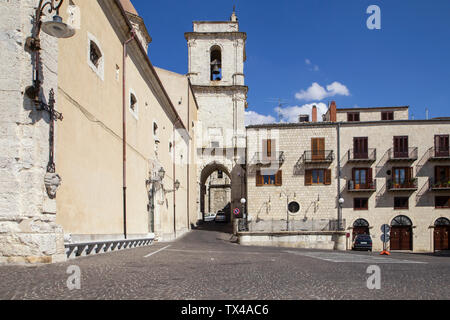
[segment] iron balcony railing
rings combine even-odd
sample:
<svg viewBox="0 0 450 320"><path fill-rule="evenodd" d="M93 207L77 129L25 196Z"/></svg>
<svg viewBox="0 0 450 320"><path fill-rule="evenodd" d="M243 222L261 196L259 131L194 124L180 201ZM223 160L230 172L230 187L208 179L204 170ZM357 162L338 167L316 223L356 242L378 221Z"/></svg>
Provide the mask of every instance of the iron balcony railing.
<svg viewBox="0 0 450 320"><path fill-rule="evenodd" d="M259 165L264 165L274 163L282 164L285 160L285 157L284 152L272 152L268 154L264 152L256 152L252 160L252 164Z"/></svg>
<svg viewBox="0 0 450 320"><path fill-rule="evenodd" d="M387 189L390 191L402 191L417 190L418 188L418 179L416 178L412 178L410 179L404 179L400 181L393 179L389 179L387 183Z"/></svg>
<svg viewBox="0 0 450 320"><path fill-rule="evenodd" d="M444 148L440 147L436 148L434 147L429 150L430 155L430 159L437 160L450 160L450 152L449 148Z"/></svg>
<svg viewBox="0 0 450 320"><path fill-rule="evenodd" d="M334 151L332 150L316 150L312 151L305 151L302 157L304 163L330 163L334 161Z"/></svg>
<svg viewBox="0 0 450 320"><path fill-rule="evenodd" d="M429 185L431 190L436 191L446 191L450 190L450 178L448 179L440 179L430 178L429 181Z"/></svg>
<svg viewBox="0 0 450 320"><path fill-rule="evenodd" d="M350 149L348 152L348 161L351 162L372 162L376 161L376 149L374 148L370 148L372 149L369 149L365 152L355 151L355 149Z"/></svg>
<svg viewBox="0 0 450 320"><path fill-rule="evenodd" d="M392 148L388 150L388 160L391 161L414 161L418 159L418 148L416 147L412 147L407 150L398 151L393 148Z"/></svg>
<svg viewBox="0 0 450 320"><path fill-rule="evenodd" d="M357 182L354 180L349 180L347 183L348 191L351 192L372 192L376 191L377 187L376 179L370 182L362 183Z"/></svg>

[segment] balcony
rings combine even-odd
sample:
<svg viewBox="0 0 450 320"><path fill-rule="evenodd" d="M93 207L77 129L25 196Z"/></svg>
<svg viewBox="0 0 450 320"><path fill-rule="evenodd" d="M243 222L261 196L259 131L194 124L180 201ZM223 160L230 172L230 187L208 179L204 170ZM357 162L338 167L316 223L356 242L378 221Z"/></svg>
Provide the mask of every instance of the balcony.
<svg viewBox="0 0 450 320"><path fill-rule="evenodd" d="M253 165L266 165L275 164L280 165L284 163L285 159L285 157L284 152L272 152L271 156L266 154L267 153L260 152L256 152L253 157L251 161L252 166Z"/></svg>
<svg viewBox="0 0 450 320"><path fill-rule="evenodd" d="M388 180L387 185L387 190L390 191L414 191L418 190L418 180L417 178L413 178L411 179L406 179L402 181L395 181L392 179Z"/></svg>
<svg viewBox="0 0 450 320"><path fill-rule="evenodd" d="M363 184L357 183L353 180L349 180L347 183L347 190L350 192L375 192L377 188L377 185L376 180L366 183Z"/></svg>
<svg viewBox="0 0 450 320"><path fill-rule="evenodd" d="M443 180L443 181L432 178L430 178L429 186L431 191L450 191L450 178L448 179Z"/></svg>
<svg viewBox="0 0 450 320"><path fill-rule="evenodd" d="M407 162L405 161L411 162L416 161L418 158L418 148L416 147L411 147L413 148L408 148L408 151L396 151L392 148L388 150L388 161L394 162L396 161L400 162L402 161Z"/></svg>
<svg viewBox="0 0 450 320"><path fill-rule="evenodd" d="M429 152L430 152L430 161L450 161L450 152L449 148L431 148Z"/></svg>
<svg viewBox="0 0 450 320"><path fill-rule="evenodd" d="M326 163L331 164L334 160L334 151L332 150L319 150L317 151L305 151L301 159L302 160L304 164L309 164Z"/></svg>
<svg viewBox="0 0 450 320"><path fill-rule="evenodd" d="M351 163L368 163L375 162L376 160L376 149L370 149L369 148L367 152L355 152L353 148L348 151L348 162Z"/></svg>

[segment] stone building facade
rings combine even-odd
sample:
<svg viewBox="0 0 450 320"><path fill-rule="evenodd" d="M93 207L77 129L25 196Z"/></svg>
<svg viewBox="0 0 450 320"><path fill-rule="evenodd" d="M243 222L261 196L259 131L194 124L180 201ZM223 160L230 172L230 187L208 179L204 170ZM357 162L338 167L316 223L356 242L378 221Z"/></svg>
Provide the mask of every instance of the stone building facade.
<svg viewBox="0 0 450 320"><path fill-rule="evenodd" d="M348 233L347 248L351 248L351 242L356 234L365 233L372 235L375 251L383 248L381 226L387 223L391 228L391 238L387 245L392 250L408 250L420 252L448 249L448 236L450 221L450 158L448 140L450 129L450 121L445 119L423 120L408 120L408 109L404 107L355 109L338 109L333 101L323 122L310 122L251 126L247 128L248 144L248 177L247 181L249 214L254 231L303 231L330 230L337 220L341 219L341 227ZM296 214L288 214L288 205L291 201L300 204L300 211ZM344 200L343 204L339 203L340 198Z"/></svg>

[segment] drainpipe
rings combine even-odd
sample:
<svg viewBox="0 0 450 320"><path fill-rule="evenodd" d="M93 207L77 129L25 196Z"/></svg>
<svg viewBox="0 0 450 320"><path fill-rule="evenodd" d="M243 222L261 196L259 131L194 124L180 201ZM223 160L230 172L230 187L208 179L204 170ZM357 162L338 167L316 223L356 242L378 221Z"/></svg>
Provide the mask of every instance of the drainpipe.
<svg viewBox="0 0 450 320"><path fill-rule="evenodd" d="M338 231L342 231L342 225L341 227L342 221L342 206L339 202L341 198L341 173L340 152L340 124L338 121L337 126L337 173L338 171L337 177L338 199Z"/></svg>
<svg viewBox="0 0 450 320"><path fill-rule="evenodd" d="M126 134L126 68L127 50L127 46L135 37L135 33L134 28L131 32L131 38L126 41L123 45L123 93L122 91L123 97L122 114L123 134L123 226L124 238L127 239L127 226L126 221L127 223L126 200L126 191L127 187L126 164L127 156L126 149L127 145Z"/></svg>
<svg viewBox="0 0 450 320"><path fill-rule="evenodd" d="M187 187L187 229L189 232L190 228L190 154L191 140L189 137L187 148ZM190 94L189 79L188 77L187 90L187 121L187 132L190 137Z"/></svg>

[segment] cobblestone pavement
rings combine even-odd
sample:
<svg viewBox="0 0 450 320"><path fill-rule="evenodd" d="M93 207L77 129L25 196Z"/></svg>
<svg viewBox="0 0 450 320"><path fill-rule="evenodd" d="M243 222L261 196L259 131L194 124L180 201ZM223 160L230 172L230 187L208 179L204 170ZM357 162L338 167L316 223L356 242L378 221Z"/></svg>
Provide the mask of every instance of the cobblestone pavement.
<svg viewBox="0 0 450 320"><path fill-rule="evenodd" d="M141 299L246 300L273 299L277 300L326 299L450 299L450 257L421 254L395 253L390 257L383 258L377 253L355 252L335 252L315 250L257 247L244 247L228 242L229 235L218 231L196 230L173 243L156 243L151 246L72 260L61 264L28 267L6 266L0 267L0 299ZM370 275L366 273L368 266L376 264L381 268L381 290L371 290L367 289L367 280ZM71 290L67 289L67 268L76 264L81 270L81 290Z"/></svg>

